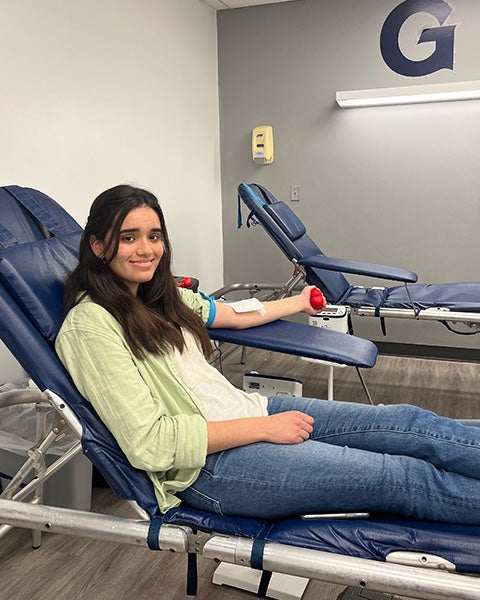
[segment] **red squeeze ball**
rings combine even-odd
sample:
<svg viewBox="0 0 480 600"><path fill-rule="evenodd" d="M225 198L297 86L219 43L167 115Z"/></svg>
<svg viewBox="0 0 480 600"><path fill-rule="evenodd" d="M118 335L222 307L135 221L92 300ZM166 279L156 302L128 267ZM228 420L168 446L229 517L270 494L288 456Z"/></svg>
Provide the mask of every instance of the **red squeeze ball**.
<svg viewBox="0 0 480 600"><path fill-rule="evenodd" d="M322 293L319 289L315 287L311 289L310 298L310 303L313 309L320 310L326 305L326 301L325 298Z"/></svg>
<svg viewBox="0 0 480 600"><path fill-rule="evenodd" d="M182 288L190 288L192 284L192 279L189 277L183 277L182 279L177 285Z"/></svg>

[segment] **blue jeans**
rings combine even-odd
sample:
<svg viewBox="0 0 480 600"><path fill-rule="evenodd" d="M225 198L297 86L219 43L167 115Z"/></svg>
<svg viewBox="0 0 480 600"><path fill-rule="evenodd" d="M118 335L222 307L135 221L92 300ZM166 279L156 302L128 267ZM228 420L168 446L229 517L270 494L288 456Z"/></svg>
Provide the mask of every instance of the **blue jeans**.
<svg viewBox="0 0 480 600"><path fill-rule="evenodd" d="M271 397L268 403L269 415L294 409L310 414L315 420L314 430L307 441L294 445L255 443L209 455L197 479L192 486L178 495L185 504L198 509L220 514L273 519L304 513L365 511L389 513L422 519L480 525L480 428L467 426L411 405L368 405L301 398Z"/></svg>

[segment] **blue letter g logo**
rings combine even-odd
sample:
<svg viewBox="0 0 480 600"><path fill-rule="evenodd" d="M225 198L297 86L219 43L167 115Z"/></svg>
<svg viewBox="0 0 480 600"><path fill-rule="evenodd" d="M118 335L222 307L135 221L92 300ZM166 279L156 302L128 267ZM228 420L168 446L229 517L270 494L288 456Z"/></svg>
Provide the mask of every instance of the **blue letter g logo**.
<svg viewBox="0 0 480 600"><path fill-rule="evenodd" d="M452 11L451 7L443 0L405 0L390 13L383 26L380 38L380 47L382 56L387 65L394 71L402 75L417 77L430 74L444 68L453 70L454 44L454 36L455 26L442 26L445 21ZM440 26L422 30L418 43L427 42L436 42L436 49L427 59L420 61L410 60L403 55L399 46L399 35L401 27L410 16L422 12L432 14L438 21Z"/></svg>

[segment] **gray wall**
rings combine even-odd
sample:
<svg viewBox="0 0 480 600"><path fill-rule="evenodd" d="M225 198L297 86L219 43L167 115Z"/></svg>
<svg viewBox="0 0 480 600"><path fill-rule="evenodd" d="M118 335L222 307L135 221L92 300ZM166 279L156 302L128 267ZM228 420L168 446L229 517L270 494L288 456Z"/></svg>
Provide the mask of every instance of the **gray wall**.
<svg viewBox="0 0 480 600"><path fill-rule="evenodd" d="M480 79L480 2L476 0L455 0L447 24L457 24L454 69L410 80L393 72L384 62L379 51L379 35L386 17L401 0L301 0L287 3L218 12L220 107L225 281L284 281L290 273L290 266L260 228L236 230L237 213L236 186L241 182L261 182L279 198L289 202L291 184L301 184L301 202L290 205L307 225L310 234L327 254L405 267L418 273L422 282L480 281L478 233L480 229L480 101L340 110L335 103L336 91ZM451 334L436 324L419 324L396 321L390 327L389 341L478 347L480 335L468 338ZM250 129L261 124L270 124L274 127L275 159L272 165L257 166L250 157ZM402 50L415 60L422 60L434 50L432 43L417 48L415 37L423 28L438 25L433 17L425 14L410 18L401 35ZM363 318L357 333L376 339L383 339L376 324L371 327Z"/></svg>

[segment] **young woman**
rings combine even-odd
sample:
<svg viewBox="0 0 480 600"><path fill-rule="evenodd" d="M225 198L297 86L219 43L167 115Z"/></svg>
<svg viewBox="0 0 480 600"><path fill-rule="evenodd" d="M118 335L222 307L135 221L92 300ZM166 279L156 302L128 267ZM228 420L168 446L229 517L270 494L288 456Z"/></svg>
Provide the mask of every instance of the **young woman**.
<svg viewBox="0 0 480 600"><path fill-rule="evenodd" d="M251 327L302 311L311 315L310 286L294 297L264 303L264 310L238 314L232 307L176 286L171 271L171 250L164 218L156 198L145 190L123 185L105 191L94 201L80 245L79 263L65 284L65 318L56 342L56 350L81 393L92 403L133 466L146 470L154 485L160 509L164 512L182 502L198 509L224 514L266 518L277 518L300 513L355 511L389 512L419 518L480 525L480 430L409 405L375 406L301 398L265 397L236 390L205 358L212 350L206 327Z"/></svg>

